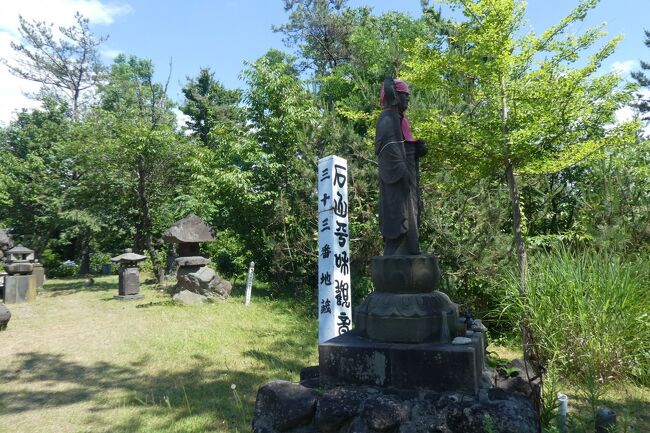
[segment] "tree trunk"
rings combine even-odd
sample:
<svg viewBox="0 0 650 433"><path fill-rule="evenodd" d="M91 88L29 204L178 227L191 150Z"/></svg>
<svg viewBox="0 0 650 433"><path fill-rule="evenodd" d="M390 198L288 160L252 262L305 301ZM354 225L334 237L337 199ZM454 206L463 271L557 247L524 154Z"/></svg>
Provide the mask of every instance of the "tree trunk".
<svg viewBox="0 0 650 433"><path fill-rule="evenodd" d="M145 247L151 259L153 270L157 283L161 284L164 280L164 268L158 259L157 252L154 246L151 230L152 232L149 210L149 205L146 193L145 171L142 161L139 161L138 166L138 196L140 202L141 224L142 233L141 236L144 241Z"/></svg>
<svg viewBox="0 0 650 433"><path fill-rule="evenodd" d="M81 236L80 244L81 250L81 256L79 274L81 275L85 275L90 273L90 240L89 235L85 234Z"/></svg>
<svg viewBox="0 0 650 433"><path fill-rule="evenodd" d="M520 285L519 294L524 298L527 294L527 259L526 250L521 227L522 223L522 216L515 176L514 175L514 169L511 162L507 160L505 170L505 174L510 196L511 202L513 221L513 231L519 269Z"/></svg>
<svg viewBox="0 0 650 433"><path fill-rule="evenodd" d="M527 281L527 257L525 245L522 232L522 214L519 199L516 181L514 174L514 168L511 161L507 160L505 164L505 175L510 195L511 201L513 221L513 231L516 251L519 271L519 284L518 289L521 300L525 305L528 292ZM529 326L525 311L522 317L520 326L522 334L522 338L524 358L525 362L531 362L536 371L539 367L534 353L533 336Z"/></svg>

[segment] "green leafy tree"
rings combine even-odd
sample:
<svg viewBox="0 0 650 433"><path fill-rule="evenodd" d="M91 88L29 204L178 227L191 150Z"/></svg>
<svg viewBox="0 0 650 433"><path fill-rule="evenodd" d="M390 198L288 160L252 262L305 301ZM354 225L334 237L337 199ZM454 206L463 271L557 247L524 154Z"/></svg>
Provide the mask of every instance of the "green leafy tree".
<svg viewBox="0 0 650 433"><path fill-rule="evenodd" d="M172 104L166 94L166 86L153 80L154 68L150 61L121 55L115 59L108 76L107 81L100 89L101 104L92 115L96 125L100 126L91 145L103 163L95 167L95 178L103 173L115 183L112 189L110 183L105 185L118 197L125 197L127 201L122 211L133 219L134 243L137 250L148 252L157 278L162 280L164 268L158 259L158 240L164 229L168 227L178 215L176 211L175 198L189 180L189 175L182 170L182 160L193 156L193 147L175 130L175 117L172 111Z"/></svg>
<svg viewBox="0 0 650 433"><path fill-rule="evenodd" d="M44 22L30 21L21 16L19 30L22 42L17 44L12 41L11 46L18 56L13 61L3 60L11 73L21 78L43 84L41 94L51 97L59 98L67 102L71 111L72 118L79 119L85 95L93 92L99 81L102 67L98 54L98 47L107 38L97 37L90 31L88 19L77 13L75 17L75 23L69 27L58 27L61 37L56 37L52 30L53 25L48 25Z"/></svg>
<svg viewBox="0 0 650 433"><path fill-rule="evenodd" d="M650 63L644 61L640 61L641 70L632 72L631 74L633 78L641 88L646 89L647 92L650 92L650 78L644 71L650 71ZM639 93L637 95L637 99L633 104L640 113L644 121L650 122L650 95ZM650 31L645 30L645 34L646 38L644 42L645 45L650 48Z"/></svg>
<svg viewBox="0 0 650 433"><path fill-rule="evenodd" d="M285 33L285 43L289 46L296 47L300 56L303 60L303 66L312 68L318 73L325 73L350 60L349 37L352 31L351 23L344 13L347 0L284 0L285 10L290 12L289 23L274 27L275 31Z"/></svg>
<svg viewBox="0 0 650 433"><path fill-rule="evenodd" d="M207 68L202 68L197 78L188 78L186 83L182 90L185 100L179 109L190 118L185 122L189 130L206 146L218 147L223 141L233 141L242 130L243 116L243 110L238 105L241 99L241 91L225 89L215 78L214 74Z"/></svg>
<svg viewBox="0 0 650 433"><path fill-rule="evenodd" d="M37 253L41 253L48 245L50 239L56 239L65 227L60 215L65 205L64 198L66 190L74 179L74 171L70 161L65 159L63 151L71 132L71 126L66 114L67 106L51 99L45 99L43 109L29 111L23 110L0 135L0 158L3 163L3 177L7 177L7 182L2 185L4 205L0 207L0 220L14 229L14 233L20 241L33 248Z"/></svg>
<svg viewBox="0 0 650 433"><path fill-rule="evenodd" d="M627 125L607 129L606 125L614 123L614 111L629 100L629 89L618 88L621 80L615 73L600 74L599 66L614 50L619 38L609 41L586 59L581 54L603 36L602 25L578 35L569 34L569 26L584 19L588 11L597 5L597 0L583 0L567 17L540 35L520 33L524 25L525 3L514 0L449 0L449 4L462 12L466 19L446 35L441 35L447 49L431 49L438 41L422 40L414 49L406 64L408 70L405 76L414 86L443 93L448 104L428 110L420 119L418 132L436 149L434 153L437 163L453 172L457 179L475 179L502 173L508 187L511 205L513 230L521 283L520 296L526 296L527 261L522 210L516 173L556 172L579 161L604 146L623 142L635 129ZM524 344L530 343L525 334Z"/></svg>

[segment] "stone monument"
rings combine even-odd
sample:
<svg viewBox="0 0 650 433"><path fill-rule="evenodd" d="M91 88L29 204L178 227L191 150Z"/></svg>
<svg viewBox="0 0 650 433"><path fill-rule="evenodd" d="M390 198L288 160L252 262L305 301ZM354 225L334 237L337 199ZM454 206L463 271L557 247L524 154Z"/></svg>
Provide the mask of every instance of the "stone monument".
<svg viewBox="0 0 650 433"><path fill-rule="evenodd" d="M457 305L445 294L437 290L440 274L436 257L420 251L418 229L420 215L419 158L427 154L423 140L414 140L404 114L409 103L409 88L403 81L386 79L382 89L381 100L383 109L377 124L375 149L379 167L380 189L379 215L381 232L384 240L384 255L372 259L372 278L374 290L355 311L356 325L353 331L319 345L321 385L354 384L392 386L400 388L424 387L437 391L461 391L473 394L478 393L484 366L485 341L481 332L467 334L468 326L464 317L460 317Z"/></svg>
<svg viewBox="0 0 650 433"><path fill-rule="evenodd" d="M33 274L34 262L34 251L21 245L18 245L5 252L4 269L7 274L4 278L4 283L3 298L5 303L20 303L36 299L36 278Z"/></svg>
<svg viewBox="0 0 650 433"><path fill-rule="evenodd" d="M139 293L140 281L139 262L145 260L146 256L133 253L131 249L127 248L124 253L111 259L112 262L119 264L118 274L119 278L118 289L118 295L114 296L115 299L122 300L139 300L145 297Z"/></svg>
<svg viewBox="0 0 650 433"><path fill-rule="evenodd" d="M177 283L173 291L175 295L187 291L207 297L216 297L227 298L232 288L231 283L219 276L214 270L207 266L211 260L200 255L199 243L216 241L214 230L197 215L191 214L176 222L162 235L165 242L178 244L177 251L179 256L175 260L174 265L177 269Z"/></svg>
<svg viewBox="0 0 650 433"><path fill-rule="evenodd" d="M534 406L525 396L493 387L491 374L485 370L485 326L469 317L460 317L457 305L445 294L437 290L440 274L436 257L420 251L418 229L420 215L419 158L426 154L425 142L413 139L408 122L404 116L409 100L409 87L402 81L386 78L381 93L382 111L377 124L376 147L380 179L380 227L384 242L384 254L372 260L372 278L374 290L354 312L356 323L352 330L319 344L319 366L302 369L300 385L282 381L274 381L261 386L258 392L253 423L253 432L414 432L478 433L488 431L503 433L536 433L539 429L539 418Z"/></svg>

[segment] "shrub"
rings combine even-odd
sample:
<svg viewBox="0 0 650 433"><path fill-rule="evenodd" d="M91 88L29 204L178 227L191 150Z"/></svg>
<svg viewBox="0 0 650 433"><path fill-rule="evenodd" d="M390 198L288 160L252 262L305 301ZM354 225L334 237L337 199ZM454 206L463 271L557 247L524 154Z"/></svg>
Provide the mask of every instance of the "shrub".
<svg viewBox="0 0 650 433"><path fill-rule="evenodd" d="M65 265L61 264L57 267L53 268L49 270L49 276L54 277L71 277L75 276L79 274L79 269L80 269L78 265Z"/></svg>
<svg viewBox="0 0 650 433"><path fill-rule="evenodd" d="M647 295L650 284L650 266L640 258L624 259L618 256L590 251L575 253L561 247L546 253L541 253L531 257L528 276L528 298L521 301L517 289L517 279L514 274L505 286L506 292L503 297L503 318L516 325L523 313L527 319L533 334L533 343L543 366L555 357L555 363L564 377L577 383L584 383L595 380L602 384L617 379L632 378L645 385L650 384L650 341L647 337L650 333L650 302Z"/></svg>
<svg viewBox="0 0 650 433"><path fill-rule="evenodd" d="M90 258L90 273L98 275L102 273L102 268L104 264L111 264L111 273L115 273L117 266L111 262L111 254L105 253L97 252L99 253L93 253Z"/></svg>

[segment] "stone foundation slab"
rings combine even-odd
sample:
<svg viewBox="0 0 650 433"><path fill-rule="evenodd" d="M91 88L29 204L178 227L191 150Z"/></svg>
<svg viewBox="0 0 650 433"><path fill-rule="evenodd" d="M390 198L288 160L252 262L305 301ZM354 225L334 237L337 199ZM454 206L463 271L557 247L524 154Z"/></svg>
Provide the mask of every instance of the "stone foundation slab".
<svg viewBox="0 0 650 433"><path fill-rule="evenodd" d="M470 336L471 343L462 345L431 343L412 344L379 342L366 339L352 331L319 345L320 385L326 387L348 384L390 387L404 389L425 388L435 391L458 391L474 395L478 393L484 362L484 338L482 333L475 333Z"/></svg>

